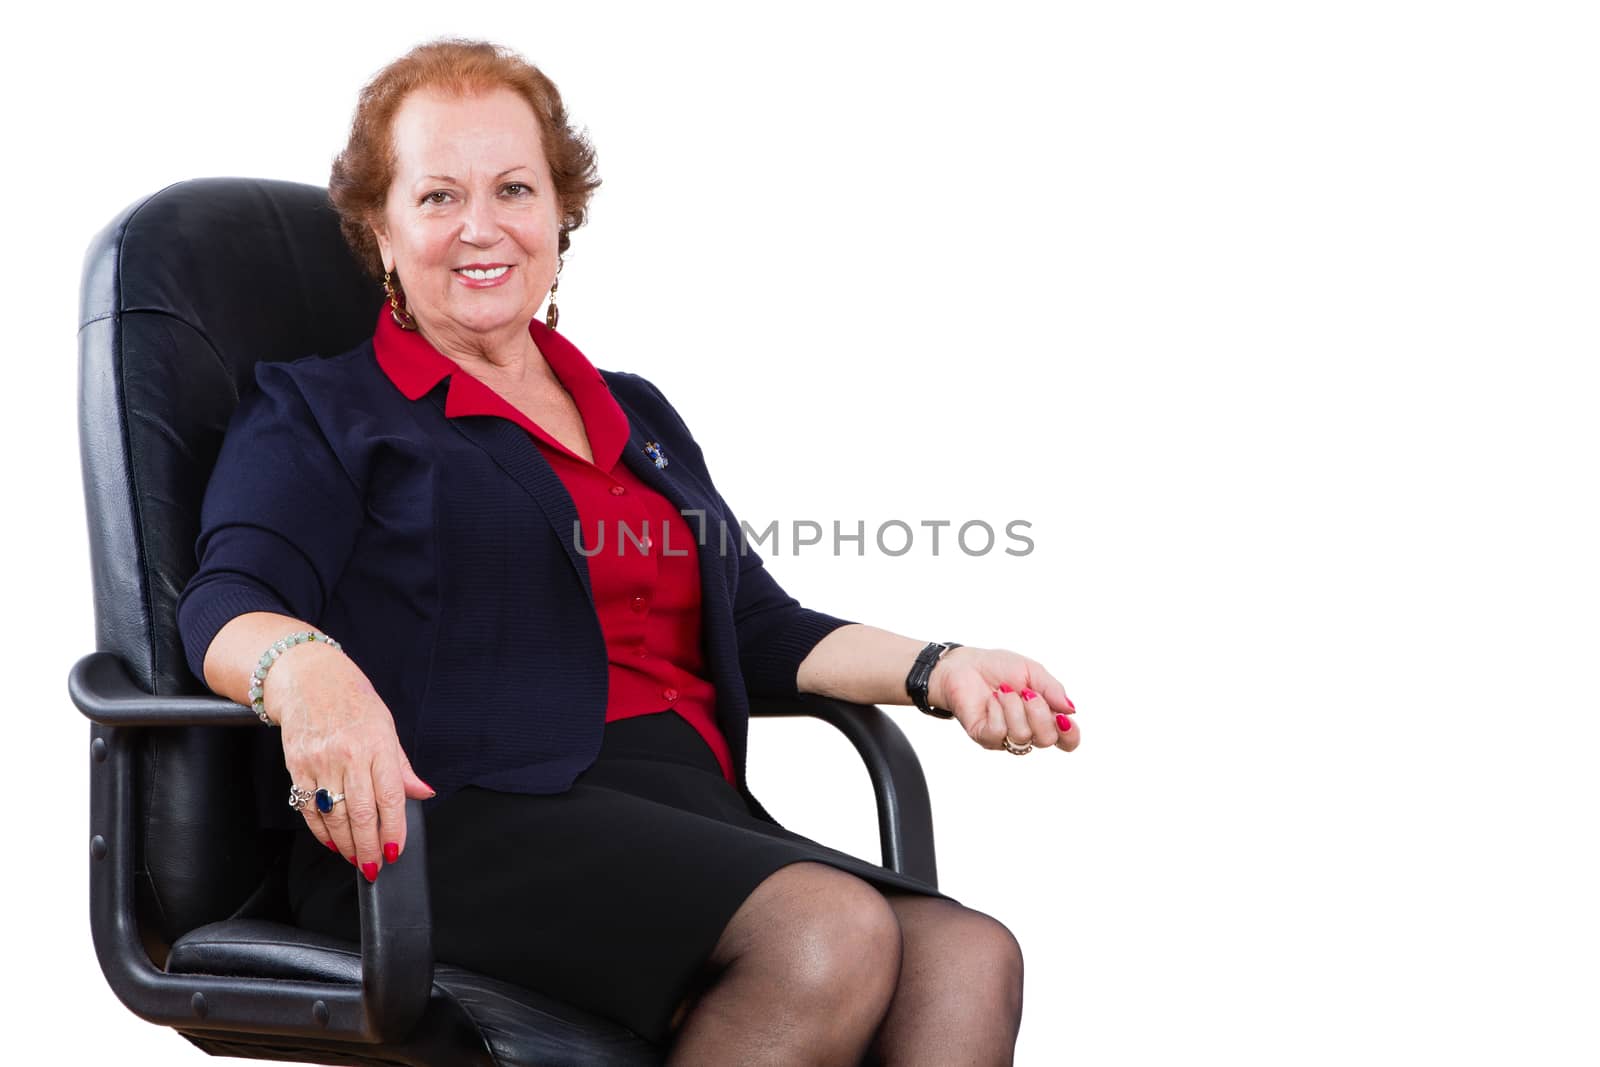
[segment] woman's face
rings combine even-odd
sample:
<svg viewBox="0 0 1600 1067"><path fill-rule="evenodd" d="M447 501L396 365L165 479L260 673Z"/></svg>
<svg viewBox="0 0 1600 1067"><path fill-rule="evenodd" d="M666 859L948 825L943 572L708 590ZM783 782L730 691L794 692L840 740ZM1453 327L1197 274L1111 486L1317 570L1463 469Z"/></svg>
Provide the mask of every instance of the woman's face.
<svg viewBox="0 0 1600 1067"><path fill-rule="evenodd" d="M561 212L542 148L537 120L526 100L508 89L499 89L482 95L457 97L422 89L407 96L394 117L392 130L396 164L381 223L373 226L385 267L399 276L408 309L431 340L453 346L479 349L523 337L555 277Z"/></svg>

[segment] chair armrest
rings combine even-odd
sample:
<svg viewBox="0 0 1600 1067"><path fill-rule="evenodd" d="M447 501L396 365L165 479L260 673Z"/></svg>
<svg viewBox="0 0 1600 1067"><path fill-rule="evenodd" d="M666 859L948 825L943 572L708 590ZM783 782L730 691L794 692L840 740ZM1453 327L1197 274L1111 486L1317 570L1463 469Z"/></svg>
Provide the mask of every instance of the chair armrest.
<svg viewBox="0 0 1600 1067"><path fill-rule="evenodd" d="M92 721L106 726L263 725L250 708L217 695L189 696L147 694L130 676L121 658L111 653L93 652L79 659L69 673L68 685L70 697L82 713Z"/></svg>
<svg viewBox="0 0 1600 1067"><path fill-rule="evenodd" d="M908 738L891 717L875 705L864 705L811 694L803 694L795 698L751 697L751 716L773 717L807 715L829 722L846 736L864 760L873 785L878 811L883 867L921 879L937 889L936 857L929 793L920 762Z"/></svg>
<svg viewBox="0 0 1600 1067"><path fill-rule="evenodd" d="M152 1022L182 1028L340 1038L369 1043L399 1041L411 1031L427 1006L434 975L424 819L420 800L407 799L407 863L386 866L375 883L357 877L362 946L361 985L208 975L169 974L154 967L140 939L134 905L135 819L135 760L141 728L160 726L263 726L249 708L217 696L156 696L140 690L116 655L97 651L81 658L70 671L68 689L73 702L94 724L91 735L91 915L94 940L101 967L116 994L135 1013Z"/></svg>
<svg viewBox="0 0 1600 1067"><path fill-rule="evenodd" d="M357 876L362 971L361 1004L372 1033L385 1042L406 1037L426 1010L432 986L434 961L425 823L421 799L405 799L406 863L383 864L381 875L372 882Z"/></svg>

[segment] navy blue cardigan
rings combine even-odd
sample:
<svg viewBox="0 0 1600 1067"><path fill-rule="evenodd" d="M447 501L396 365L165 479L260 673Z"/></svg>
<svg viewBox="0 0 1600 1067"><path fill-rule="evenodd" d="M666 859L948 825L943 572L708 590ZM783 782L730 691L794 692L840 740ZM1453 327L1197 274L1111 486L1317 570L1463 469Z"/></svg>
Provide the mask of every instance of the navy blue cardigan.
<svg viewBox="0 0 1600 1067"><path fill-rule="evenodd" d="M418 774L438 791L431 805L467 785L532 794L563 793L598 754L605 722L608 680L607 653L590 586L588 561L572 538L578 510L528 431L501 417L444 415L448 377L418 401L407 400L380 369L370 341L342 355L256 364L254 390L247 390L233 415L205 495L196 552L198 570L179 597L177 615L188 664L202 682L205 652L222 626L245 611L273 611L302 619L340 641L392 711L399 739ZM739 789L754 814L776 823L747 789L745 763L750 694L793 696L799 663L826 634L850 621L803 607L776 583L710 479L700 448L680 416L651 381L632 373L599 371L631 423L622 461L680 510L698 537L703 649L717 696L717 721L730 746ZM276 732L268 731L280 778L263 792L263 822L289 827L299 819L286 804L287 780ZM659 470L643 446L655 441L668 463Z"/></svg>

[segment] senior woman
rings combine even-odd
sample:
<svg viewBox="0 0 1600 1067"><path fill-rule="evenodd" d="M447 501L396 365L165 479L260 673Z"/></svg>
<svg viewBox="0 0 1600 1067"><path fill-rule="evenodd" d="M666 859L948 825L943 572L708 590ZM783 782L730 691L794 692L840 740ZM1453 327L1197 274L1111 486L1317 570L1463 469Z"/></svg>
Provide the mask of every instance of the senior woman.
<svg viewBox="0 0 1600 1067"><path fill-rule="evenodd" d="M443 959L574 1002L667 1046L677 1063L1008 1063L1021 1019L1022 955L1007 927L921 882L812 841L776 824L744 782L748 695L815 693L861 703L908 703L959 722L984 749L1078 745L1064 688L1037 662L1010 651L920 641L802 607L776 584L713 484L691 432L652 382L631 373L600 371L557 329L557 273L597 182L591 146L570 127L556 87L518 55L486 43L448 40L422 45L380 72L362 92L348 143L334 164L329 190L349 242L387 292L371 340L342 355L261 364L230 425L204 503L196 574L179 598L179 623L191 668L216 692L252 706L279 734L298 834L289 870L294 921L305 927L357 939L355 877L378 878L384 864L405 863L405 797L424 798L436 952Z"/></svg>

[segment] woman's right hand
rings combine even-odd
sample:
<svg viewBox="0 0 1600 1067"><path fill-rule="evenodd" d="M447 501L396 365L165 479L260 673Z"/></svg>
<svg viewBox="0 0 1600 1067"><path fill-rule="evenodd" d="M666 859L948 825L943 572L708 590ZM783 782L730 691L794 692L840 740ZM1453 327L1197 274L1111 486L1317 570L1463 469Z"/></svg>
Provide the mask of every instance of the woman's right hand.
<svg viewBox="0 0 1600 1067"><path fill-rule="evenodd" d="M406 847L405 802L408 797L426 799L435 792L415 774L397 736L392 714L357 664L341 650L320 642L306 642L281 655L267 674L262 695L264 710L280 729L285 763L293 785L310 790L325 789L345 797L324 815L311 803L300 809L309 829L328 847L337 850L374 882L383 862L394 863Z"/></svg>

